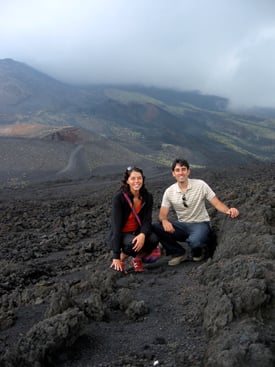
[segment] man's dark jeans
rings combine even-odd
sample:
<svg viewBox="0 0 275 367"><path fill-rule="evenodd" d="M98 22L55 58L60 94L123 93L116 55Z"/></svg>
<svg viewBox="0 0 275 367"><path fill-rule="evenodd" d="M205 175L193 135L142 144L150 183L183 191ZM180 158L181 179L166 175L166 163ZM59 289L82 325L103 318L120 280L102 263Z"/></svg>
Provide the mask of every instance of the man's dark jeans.
<svg viewBox="0 0 275 367"><path fill-rule="evenodd" d="M174 233L165 232L163 228L162 223L158 222L153 224L153 230L159 238L161 243L165 249L167 255L177 256L181 256L185 253L185 249L177 242L186 242L191 248L192 256L197 257L201 256L202 252L202 248L206 247L209 241L211 231L210 222L186 223L188 222L170 221L175 229Z"/></svg>

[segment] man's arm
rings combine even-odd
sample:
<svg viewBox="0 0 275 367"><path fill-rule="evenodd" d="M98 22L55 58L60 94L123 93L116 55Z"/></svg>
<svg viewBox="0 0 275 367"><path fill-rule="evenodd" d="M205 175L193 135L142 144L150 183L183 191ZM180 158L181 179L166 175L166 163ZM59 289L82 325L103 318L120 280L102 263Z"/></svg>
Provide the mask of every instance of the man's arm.
<svg viewBox="0 0 275 367"><path fill-rule="evenodd" d="M210 201L213 206L219 211L230 216L232 218L238 217L239 213L238 209L234 208L230 208L222 202L215 196L211 201Z"/></svg>
<svg viewBox="0 0 275 367"><path fill-rule="evenodd" d="M163 207L160 208L159 216L159 220L162 224L164 231L171 233L173 233L175 230L173 226L169 220L168 219L169 208Z"/></svg>
<svg viewBox="0 0 275 367"><path fill-rule="evenodd" d="M161 206L159 214L159 221L162 222L163 220L167 220L169 211L169 208L168 208Z"/></svg>

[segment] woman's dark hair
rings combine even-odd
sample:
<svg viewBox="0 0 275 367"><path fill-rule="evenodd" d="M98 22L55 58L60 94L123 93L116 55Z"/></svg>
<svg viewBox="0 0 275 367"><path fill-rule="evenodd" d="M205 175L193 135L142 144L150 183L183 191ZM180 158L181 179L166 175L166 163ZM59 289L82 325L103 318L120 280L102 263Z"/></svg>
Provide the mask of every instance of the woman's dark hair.
<svg viewBox="0 0 275 367"><path fill-rule="evenodd" d="M132 172L138 172L142 175L143 181L142 188L141 186L140 193L141 198L144 194L145 193L147 193L147 190L145 186L145 177L143 173L143 170L137 167L129 167L125 170L124 175L122 182L121 191L125 192L130 196L132 196L129 185L128 185L127 181L129 177Z"/></svg>

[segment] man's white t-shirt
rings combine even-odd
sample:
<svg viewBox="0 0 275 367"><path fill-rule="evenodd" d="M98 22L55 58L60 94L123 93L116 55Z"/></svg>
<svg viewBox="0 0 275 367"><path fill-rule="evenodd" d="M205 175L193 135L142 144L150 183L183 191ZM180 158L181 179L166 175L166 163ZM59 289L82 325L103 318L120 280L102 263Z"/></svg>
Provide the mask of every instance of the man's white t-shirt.
<svg viewBox="0 0 275 367"><path fill-rule="evenodd" d="M171 209L172 207L175 211L179 221L190 222L200 222L211 221L205 205L205 200L210 201L216 196L214 192L207 183L202 180L198 179L188 179L188 184L187 189L184 194L177 182L166 189L164 193L161 205L163 207ZM185 203L189 206L185 208L182 198L185 194Z"/></svg>

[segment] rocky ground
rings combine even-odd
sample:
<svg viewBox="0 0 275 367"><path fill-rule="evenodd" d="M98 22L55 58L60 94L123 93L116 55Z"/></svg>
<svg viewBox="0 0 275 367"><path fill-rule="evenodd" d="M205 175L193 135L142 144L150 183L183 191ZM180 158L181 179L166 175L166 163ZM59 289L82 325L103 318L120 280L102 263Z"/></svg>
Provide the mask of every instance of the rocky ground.
<svg viewBox="0 0 275 367"><path fill-rule="evenodd" d="M274 164L262 164L253 166L213 172L204 171L196 172L191 176L204 178L212 187L220 198L230 206L238 207L241 213L238 219L232 220L209 208L218 244L213 257L201 263L195 263L190 260L175 267L168 267L165 253L158 262L146 265L145 273L135 274L130 267L127 275L110 270L111 254L105 243L108 230L111 196L120 183L120 176L102 180L94 178L88 180L39 184L20 189L3 188L0 194L0 356L1 366L59 367L105 367L124 366L141 367L145 366L226 367L252 366L270 367L275 365L275 263L275 175ZM156 216L164 188L173 181L170 175L148 178L147 186L155 197L154 220Z"/></svg>

